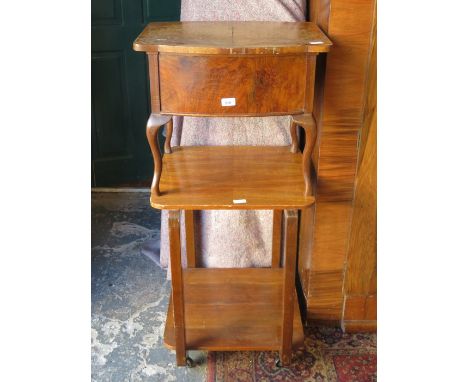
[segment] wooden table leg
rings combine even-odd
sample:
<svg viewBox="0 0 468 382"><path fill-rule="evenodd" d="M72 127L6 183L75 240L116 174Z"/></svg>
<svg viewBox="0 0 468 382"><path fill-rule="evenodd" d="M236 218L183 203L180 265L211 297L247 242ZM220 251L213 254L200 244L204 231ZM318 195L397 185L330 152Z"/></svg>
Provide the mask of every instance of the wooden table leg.
<svg viewBox="0 0 468 382"><path fill-rule="evenodd" d="M168 217L169 223L170 265L171 263L172 289L172 297L174 320L177 366L186 366L186 353L184 303L183 278L182 271L180 237L180 210L171 210Z"/></svg>
<svg viewBox="0 0 468 382"><path fill-rule="evenodd" d="M313 150L315 146L317 135L317 131L315 119L312 114L304 114L300 115L296 115L292 116L291 127L291 135L294 126L300 126L304 129L305 135L305 142L302 161L303 163L303 174L305 185L305 196L312 196L312 183L311 176L312 158ZM290 150L295 153L294 149L298 150L297 149L297 141L295 145L294 140Z"/></svg>
<svg viewBox="0 0 468 382"><path fill-rule="evenodd" d="M167 123L170 122L171 130L172 135L172 116L163 115L152 113L147 121L146 132L147 139L153 156L154 164L154 174L152 183L151 188L151 192L158 196L160 195L159 184L160 179L162 171L162 161L158 143L157 134L160 128Z"/></svg>
<svg viewBox="0 0 468 382"><path fill-rule="evenodd" d="M298 214L298 210L285 210L283 222L283 241L284 263L283 267L284 271L283 290L282 323L280 358L283 366L289 365L291 361L292 347L293 325L294 312L295 284L296 260L297 250Z"/></svg>
<svg viewBox="0 0 468 382"><path fill-rule="evenodd" d="M194 210L185 210L185 223L186 243L187 265L188 268L194 268L197 266L196 261L195 240L194 227Z"/></svg>
<svg viewBox="0 0 468 382"><path fill-rule="evenodd" d="M273 219L272 242L272 262L271 267L276 268L280 267L281 263L281 240L282 220L283 210L273 210Z"/></svg>
<svg viewBox="0 0 468 382"><path fill-rule="evenodd" d="M173 120L171 117L170 121L167 122L166 129L166 138L164 146L164 150L165 154L169 154L172 153L171 144L172 135L173 131Z"/></svg>
<svg viewBox="0 0 468 382"><path fill-rule="evenodd" d="M290 122L290 128L291 142L292 142L290 151L293 153L295 153L299 152L298 137L297 124L294 119L293 117Z"/></svg>

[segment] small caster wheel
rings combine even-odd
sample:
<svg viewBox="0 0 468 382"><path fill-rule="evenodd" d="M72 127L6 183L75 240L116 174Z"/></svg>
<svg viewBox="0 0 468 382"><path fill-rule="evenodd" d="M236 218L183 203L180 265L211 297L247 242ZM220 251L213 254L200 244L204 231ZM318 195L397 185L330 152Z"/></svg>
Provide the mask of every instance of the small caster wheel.
<svg viewBox="0 0 468 382"><path fill-rule="evenodd" d="M282 364L280 359L278 358L275 363L276 367L278 368L282 368Z"/></svg>
<svg viewBox="0 0 468 382"><path fill-rule="evenodd" d="M195 367L195 363L190 357L186 357L186 363L187 367L191 368Z"/></svg>

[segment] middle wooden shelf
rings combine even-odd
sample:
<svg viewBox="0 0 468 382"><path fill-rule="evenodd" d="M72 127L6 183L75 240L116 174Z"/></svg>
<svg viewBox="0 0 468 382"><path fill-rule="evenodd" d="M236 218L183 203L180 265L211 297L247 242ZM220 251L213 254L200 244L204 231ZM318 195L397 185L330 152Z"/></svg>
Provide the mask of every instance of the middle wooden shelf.
<svg viewBox="0 0 468 382"><path fill-rule="evenodd" d="M302 209L314 203L314 196L304 196L304 179L302 165L302 153L291 153L290 146L279 147L275 146L188 146L172 148L173 153L164 155L160 185L161 195L151 194L151 204L153 208L166 209L202 210L215 209Z"/></svg>

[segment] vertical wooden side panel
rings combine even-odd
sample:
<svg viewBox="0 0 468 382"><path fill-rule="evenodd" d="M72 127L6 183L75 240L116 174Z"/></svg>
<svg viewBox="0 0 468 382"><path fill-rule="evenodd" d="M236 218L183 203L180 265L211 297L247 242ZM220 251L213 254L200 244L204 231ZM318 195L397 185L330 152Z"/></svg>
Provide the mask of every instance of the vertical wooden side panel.
<svg viewBox="0 0 468 382"><path fill-rule="evenodd" d="M317 120L319 135L317 149L314 153L314 161L317 171L317 182L315 216L301 216L301 231L313 229L313 234L300 233L300 264L311 264L307 271L299 270L302 279L307 272L308 280L301 279L307 302L308 318L338 321L342 319L343 305L343 286L345 261L351 222L352 202L354 195L355 178L358 159L358 142L363 123L363 117L371 47L371 39L374 21L375 0L312 0L309 5L311 20L316 22L327 34L334 44L326 58L320 58L317 63L317 74L323 78L317 78L314 111Z"/></svg>
<svg viewBox="0 0 468 382"><path fill-rule="evenodd" d="M309 319L330 320L337 323L341 318L343 299L343 270L346 253L352 207L352 201L344 202L328 202L316 203L314 210L303 210L301 216L301 223L299 259L299 272L301 279L301 284L307 303L307 315ZM315 224L309 224L310 221L314 222L315 218Z"/></svg>
<svg viewBox="0 0 468 382"><path fill-rule="evenodd" d="M346 256L352 209L352 205L349 200L344 202L333 202L319 203L316 207L316 222L315 231L314 254L312 258L312 267L314 271L342 271Z"/></svg>
<svg viewBox="0 0 468 382"><path fill-rule="evenodd" d="M313 113L314 97L315 78L316 68L316 62L317 54L307 54L307 62L306 85L305 102L304 109L304 113Z"/></svg>
<svg viewBox="0 0 468 382"><path fill-rule="evenodd" d="M348 331L359 330L376 330L377 308L377 223L377 130L376 122L377 116L376 110L377 98L377 81L376 22L374 28L372 36L372 46L362 131L354 202L351 228L347 258L347 264L345 278L345 288L346 302L344 307L342 325L343 329Z"/></svg>
<svg viewBox="0 0 468 382"><path fill-rule="evenodd" d="M151 106L152 113L159 113L161 109L160 106L160 95L159 76L159 72L158 53L148 53L147 56L148 56L149 76L150 84Z"/></svg>
<svg viewBox="0 0 468 382"><path fill-rule="evenodd" d="M295 275L296 267L297 245L298 219L298 210L285 210L283 220L283 243L284 263L283 300L282 309L283 313L282 322L281 342L280 355L283 366L289 365L291 358L293 329L294 309L295 287Z"/></svg>
<svg viewBox="0 0 468 382"><path fill-rule="evenodd" d="M185 354L185 346L186 342L185 335L184 293L183 286L183 281L181 257L180 234L180 210L171 210L168 217L169 229L170 263L171 267L172 289L172 296L175 332L176 352L176 361L178 366L184 366L186 361Z"/></svg>
<svg viewBox="0 0 468 382"><path fill-rule="evenodd" d="M281 260L281 235L283 215L283 210L273 210L273 221L272 230L273 228L272 237L272 259L271 268L279 268Z"/></svg>
<svg viewBox="0 0 468 382"><path fill-rule="evenodd" d="M315 205L301 210L300 215L299 243L298 260L298 267L299 279L306 305L309 305L309 291L310 283L312 243L313 243L315 210L316 206Z"/></svg>
<svg viewBox="0 0 468 382"><path fill-rule="evenodd" d="M363 124L364 103L369 66L369 62L374 16L375 0L331 0L328 24L328 34L334 44L327 57L321 128L320 156L318 163L318 182L317 199L330 201L347 200L352 200L357 162L359 133Z"/></svg>
<svg viewBox="0 0 468 382"><path fill-rule="evenodd" d="M322 28L326 33L328 30L328 25L330 9L330 0L309 0L309 14L308 16L309 20L314 22Z"/></svg>
<svg viewBox="0 0 468 382"><path fill-rule="evenodd" d="M369 140L366 145L366 150L358 175L352 220L352 226L349 240L348 263L346 273L346 293L362 295L368 294L374 287L370 283L376 281L373 275L376 268L376 239L377 217L376 206L377 202L376 187L376 129L374 123L369 133Z"/></svg>
<svg viewBox="0 0 468 382"><path fill-rule="evenodd" d="M308 319L327 320L337 324L341 318L343 302L343 297L342 293L343 285L343 270L335 270L333 271L313 271L310 273L309 286L309 294L307 308L307 315Z"/></svg>
<svg viewBox="0 0 468 382"><path fill-rule="evenodd" d="M184 210L185 220L185 230L186 244L187 266L189 268L193 268L197 267L195 239L194 210Z"/></svg>

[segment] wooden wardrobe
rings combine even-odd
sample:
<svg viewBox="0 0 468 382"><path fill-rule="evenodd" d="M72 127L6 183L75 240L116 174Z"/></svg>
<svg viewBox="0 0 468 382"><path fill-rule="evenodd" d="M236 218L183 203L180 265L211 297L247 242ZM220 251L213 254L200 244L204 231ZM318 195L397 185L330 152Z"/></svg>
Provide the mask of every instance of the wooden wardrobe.
<svg viewBox="0 0 468 382"><path fill-rule="evenodd" d="M376 330L376 157L376 0L309 0L309 19L317 23L334 43L333 49L317 64L317 77L314 113L317 119L319 135L314 155L314 163L317 175L315 184L316 204L302 214L300 228L298 270L308 319L340 324L345 331Z"/></svg>

